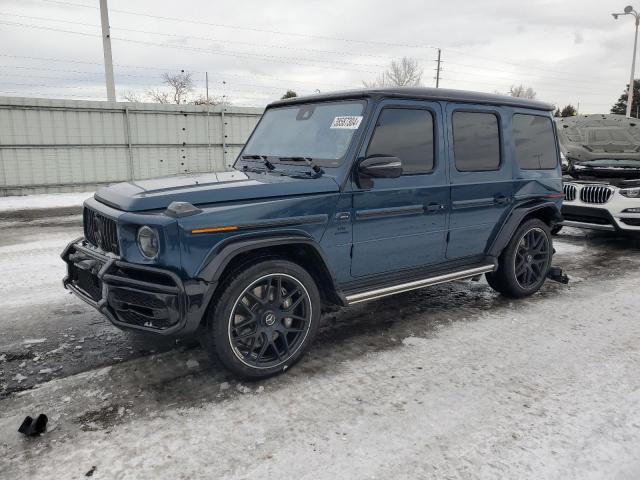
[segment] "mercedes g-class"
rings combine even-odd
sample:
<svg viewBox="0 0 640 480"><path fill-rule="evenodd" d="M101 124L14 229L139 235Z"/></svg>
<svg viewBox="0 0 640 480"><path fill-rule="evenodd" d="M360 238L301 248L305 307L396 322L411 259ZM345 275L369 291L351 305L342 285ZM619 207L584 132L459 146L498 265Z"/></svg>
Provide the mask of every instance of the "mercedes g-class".
<svg viewBox="0 0 640 480"><path fill-rule="evenodd" d="M61 255L69 268L63 284L119 327L164 335L182 335L198 332L206 349L237 375L258 378L282 372L299 360L316 335L323 309L356 304L444 282L486 276L490 286L507 297L525 297L539 290L550 270L553 252L550 228L561 220L562 185L556 129L551 117L552 105L518 98L443 89L413 88L387 88L342 92L290 99L270 104L239 155L231 172L198 174L117 184L101 189L84 204L84 236L70 243Z"/></svg>

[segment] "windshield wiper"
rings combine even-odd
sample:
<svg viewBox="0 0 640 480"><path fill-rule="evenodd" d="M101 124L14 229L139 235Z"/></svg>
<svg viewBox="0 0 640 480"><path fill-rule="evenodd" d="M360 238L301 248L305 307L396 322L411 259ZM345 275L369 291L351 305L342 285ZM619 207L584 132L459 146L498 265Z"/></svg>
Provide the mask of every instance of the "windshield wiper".
<svg viewBox="0 0 640 480"><path fill-rule="evenodd" d="M309 157L297 156L291 156L289 157L279 157L278 156L279 160L299 162L302 161L306 163L316 174L322 174L323 172L321 168L313 162L313 159Z"/></svg>
<svg viewBox="0 0 640 480"><path fill-rule="evenodd" d="M240 158L245 159L250 159L261 160L263 161L266 168L270 171L274 170L275 166L268 160L267 156L261 155L244 155Z"/></svg>

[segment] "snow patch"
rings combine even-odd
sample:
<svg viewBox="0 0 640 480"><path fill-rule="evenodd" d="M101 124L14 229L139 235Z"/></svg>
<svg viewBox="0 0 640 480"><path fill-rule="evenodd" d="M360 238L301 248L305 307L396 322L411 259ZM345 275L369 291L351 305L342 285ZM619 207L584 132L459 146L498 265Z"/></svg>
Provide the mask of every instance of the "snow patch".
<svg viewBox="0 0 640 480"><path fill-rule="evenodd" d="M70 193L50 194L41 194L22 196L14 196L0 197L0 212L5 211L12 211L53 208L81 206L86 199L93 196L94 192L89 192Z"/></svg>
<svg viewBox="0 0 640 480"><path fill-rule="evenodd" d="M187 368L191 369L196 368L199 366L199 362L197 360L193 359L189 359L186 363Z"/></svg>
<svg viewBox="0 0 640 480"><path fill-rule="evenodd" d="M557 254L566 255L573 255L582 253L585 249L585 246L567 242L559 240L555 240L553 244Z"/></svg>
<svg viewBox="0 0 640 480"><path fill-rule="evenodd" d="M420 346L425 344L428 343L428 340L424 338L411 336L407 337L402 340L403 345L410 346Z"/></svg>

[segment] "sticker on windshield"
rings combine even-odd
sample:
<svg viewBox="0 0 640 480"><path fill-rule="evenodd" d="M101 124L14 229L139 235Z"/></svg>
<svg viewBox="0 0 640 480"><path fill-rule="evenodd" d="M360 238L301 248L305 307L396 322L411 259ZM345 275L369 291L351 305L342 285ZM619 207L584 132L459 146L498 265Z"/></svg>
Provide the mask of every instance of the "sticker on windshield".
<svg viewBox="0 0 640 480"><path fill-rule="evenodd" d="M333 121L330 127L332 129L357 129L359 126L363 117L361 116L336 116Z"/></svg>

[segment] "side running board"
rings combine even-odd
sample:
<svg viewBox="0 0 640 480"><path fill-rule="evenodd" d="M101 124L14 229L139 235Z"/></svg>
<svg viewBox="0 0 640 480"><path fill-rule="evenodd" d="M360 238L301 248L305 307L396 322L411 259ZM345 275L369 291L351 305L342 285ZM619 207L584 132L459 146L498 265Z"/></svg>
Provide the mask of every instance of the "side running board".
<svg viewBox="0 0 640 480"><path fill-rule="evenodd" d="M496 267L494 264L487 264L469 269L445 274L386 287L376 289L364 292L352 294L346 296L347 303L351 305L392 295L422 288L461 279L471 278L475 276L494 271Z"/></svg>

